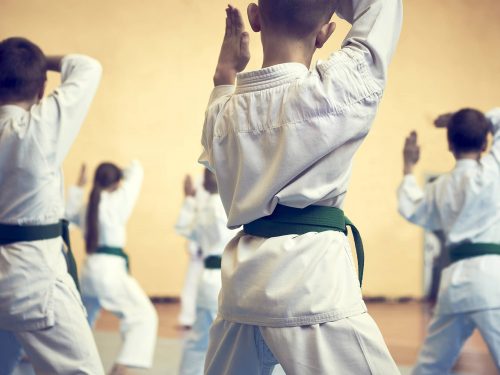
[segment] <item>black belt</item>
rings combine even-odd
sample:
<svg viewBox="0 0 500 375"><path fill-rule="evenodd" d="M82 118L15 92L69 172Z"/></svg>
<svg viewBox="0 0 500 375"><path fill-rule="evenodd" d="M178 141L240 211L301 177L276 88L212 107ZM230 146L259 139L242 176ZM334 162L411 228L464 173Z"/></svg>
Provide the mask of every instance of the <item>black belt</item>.
<svg viewBox="0 0 500 375"><path fill-rule="evenodd" d="M0 245L7 245L19 242L27 242L52 239L61 237L66 245L67 251L65 254L68 272L70 274L74 281L78 290L80 290L78 278L76 262L71 247L69 233L69 223L66 219L54 224L44 225L22 225L0 224Z"/></svg>
<svg viewBox="0 0 500 375"><path fill-rule="evenodd" d="M208 256L208 257L204 259L204 265L206 269L221 269L221 257L219 256Z"/></svg>

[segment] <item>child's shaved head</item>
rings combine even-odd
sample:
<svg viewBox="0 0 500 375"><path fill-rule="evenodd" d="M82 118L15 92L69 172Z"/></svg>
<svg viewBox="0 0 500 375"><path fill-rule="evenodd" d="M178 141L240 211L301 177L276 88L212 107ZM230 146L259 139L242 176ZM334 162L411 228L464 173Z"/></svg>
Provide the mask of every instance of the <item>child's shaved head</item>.
<svg viewBox="0 0 500 375"><path fill-rule="evenodd" d="M317 30L318 26L328 22L335 11L337 0L259 0L259 5L262 19L264 24L269 28L277 32L285 33L293 37L302 38Z"/></svg>

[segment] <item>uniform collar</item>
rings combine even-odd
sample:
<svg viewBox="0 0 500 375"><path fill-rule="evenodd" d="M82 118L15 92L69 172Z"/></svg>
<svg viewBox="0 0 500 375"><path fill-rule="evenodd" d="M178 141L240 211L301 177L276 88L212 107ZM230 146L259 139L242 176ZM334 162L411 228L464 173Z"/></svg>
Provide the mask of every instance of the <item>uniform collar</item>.
<svg viewBox="0 0 500 375"><path fill-rule="evenodd" d="M0 106L0 118L7 116L11 117L17 115L21 115L27 113L27 111L23 108L19 106L13 105L2 105L4 106Z"/></svg>
<svg viewBox="0 0 500 375"><path fill-rule="evenodd" d="M478 160L470 159L460 159L456 161L456 164L455 169L461 169L476 166L480 163L479 162Z"/></svg>
<svg viewBox="0 0 500 375"><path fill-rule="evenodd" d="M283 63L254 71L241 73L237 74L237 83L235 93L238 94L276 87L292 82L304 77L310 70L304 65L300 63Z"/></svg>

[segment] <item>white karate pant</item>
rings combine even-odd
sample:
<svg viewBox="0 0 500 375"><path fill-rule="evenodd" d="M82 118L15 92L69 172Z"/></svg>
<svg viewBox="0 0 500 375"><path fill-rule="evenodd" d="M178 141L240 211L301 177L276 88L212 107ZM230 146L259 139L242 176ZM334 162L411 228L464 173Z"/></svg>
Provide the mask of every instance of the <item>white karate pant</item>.
<svg viewBox="0 0 500 375"><path fill-rule="evenodd" d="M178 319L179 324L182 326L191 326L194 324L196 317L196 299L199 281L201 275L204 269L203 258L196 254L191 254L184 282L184 286L181 295L181 310Z"/></svg>
<svg viewBox="0 0 500 375"><path fill-rule="evenodd" d="M213 324L210 333L210 343L205 365L205 375L271 375L275 365L280 364L287 375L351 375L391 375L400 373L391 356L375 323L368 314L359 315L327 323L308 326L277 328L253 326L225 321L218 317Z"/></svg>
<svg viewBox="0 0 500 375"><path fill-rule="evenodd" d="M217 314L216 311L205 308L197 308L196 318L191 330L184 344L179 373L181 375L202 375L209 342L209 329Z"/></svg>
<svg viewBox="0 0 500 375"><path fill-rule="evenodd" d="M68 290L75 285L70 286L58 282L54 291L54 300L55 324L48 328L31 331L0 331L0 342L2 346L0 357L0 375L9 375L17 365L21 351L22 345L37 375L72 375L76 374L87 375L105 375L100 359L90 328L86 320L84 311L79 301L75 299L76 290Z"/></svg>
<svg viewBox="0 0 500 375"><path fill-rule="evenodd" d="M437 315L433 317L430 323L427 336L418 359L417 365L413 372L414 375L444 375L449 374L457 359L464 342L468 339L476 328L479 330L489 349L499 373L500 373L500 309L494 309L465 313L444 315Z"/></svg>
<svg viewBox="0 0 500 375"><path fill-rule="evenodd" d="M152 366L157 335L158 319L155 308L136 280L127 273L122 262L121 267L117 268L109 265L123 259L113 255L101 254L96 254L88 257L86 266L83 273L82 282L82 298L87 311L89 323L93 326L102 308L116 315L120 320L120 329L123 340L121 349L115 363L130 367L143 368L148 368Z"/></svg>

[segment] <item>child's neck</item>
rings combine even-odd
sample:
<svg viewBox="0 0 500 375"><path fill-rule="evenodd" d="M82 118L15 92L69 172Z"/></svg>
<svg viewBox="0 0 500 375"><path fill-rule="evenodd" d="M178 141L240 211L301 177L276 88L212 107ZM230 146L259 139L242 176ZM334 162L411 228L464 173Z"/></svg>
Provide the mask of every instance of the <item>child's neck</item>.
<svg viewBox="0 0 500 375"><path fill-rule="evenodd" d="M481 152L463 152L465 153L460 153L455 155L455 158L457 161L462 160L476 160L476 161L480 160L481 156Z"/></svg>
<svg viewBox="0 0 500 375"><path fill-rule="evenodd" d="M27 111L30 111L31 107L37 103L37 100L25 100L27 101L22 101L4 102L0 102L0 106L9 105L17 106L22 108Z"/></svg>
<svg viewBox="0 0 500 375"><path fill-rule="evenodd" d="M313 55L315 51L315 47L312 48L302 41L291 39L285 39L281 37L277 38L272 36L262 36L263 52L264 56L262 68L269 67L275 65L294 62L303 64L308 68L310 67Z"/></svg>

